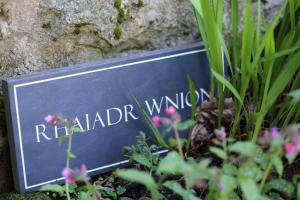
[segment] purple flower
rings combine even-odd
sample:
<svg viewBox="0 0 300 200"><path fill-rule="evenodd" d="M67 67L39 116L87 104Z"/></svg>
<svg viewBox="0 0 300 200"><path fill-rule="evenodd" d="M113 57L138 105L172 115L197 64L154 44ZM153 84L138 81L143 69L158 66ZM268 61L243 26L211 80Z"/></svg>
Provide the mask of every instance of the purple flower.
<svg viewBox="0 0 300 200"><path fill-rule="evenodd" d="M55 125L57 124L58 120L56 116L54 115L49 115L47 116L43 119L47 122L45 123L48 123L54 126Z"/></svg>
<svg viewBox="0 0 300 200"><path fill-rule="evenodd" d="M75 181L73 172L68 168L64 168L62 172L62 174L66 180L67 183L70 184L75 184Z"/></svg>
<svg viewBox="0 0 300 200"><path fill-rule="evenodd" d="M217 188L221 191L223 191L225 187L223 183L219 182L217 185Z"/></svg>
<svg viewBox="0 0 300 200"><path fill-rule="evenodd" d="M75 184L77 180L78 181L88 181L89 179L88 175L87 166L84 164L82 164L79 169L77 168L74 170L72 170L68 168L64 168L62 172L63 177L65 178L67 183L70 184Z"/></svg>
<svg viewBox="0 0 300 200"><path fill-rule="evenodd" d="M172 106L171 106L167 108L166 111L166 115L170 117L174 115L176 113L176 109Z"/></svg>
<svg viewBox="0 0 300 200"><path fill-rule="evenodd" d="M279 137L280 137L280 132L278 128L277 127L273 127L269 130L269 134L271 138L271 139L275 139Z"/></svg>
<svg viewBox="0 0 300 200"><path fill-rule="evenodd" d="M300 136L298 136L300 135L296 136L293 142L295 147L298 153L299 151L300 153Z"/></svg>

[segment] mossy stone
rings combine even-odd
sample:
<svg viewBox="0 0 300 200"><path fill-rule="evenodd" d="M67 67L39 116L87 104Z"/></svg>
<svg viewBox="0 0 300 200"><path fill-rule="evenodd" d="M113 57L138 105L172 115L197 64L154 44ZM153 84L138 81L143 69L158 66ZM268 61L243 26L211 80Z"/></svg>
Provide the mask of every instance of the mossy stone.
<svg viewBox="0 0 300 200"><path fill-rule="evenodd" d="M10 193L1 195L0 198L0 200L53 200L45 194L40 192L36 192L38 193L26 194Z"/></svg>
<svg viewBox="0 0 300 200"><path fill-rule="evenodd" d="M121 38L122 34L122 30L120 24L117 23L117 24L114 30L114 34L116 39L119 40Z"/></svg>

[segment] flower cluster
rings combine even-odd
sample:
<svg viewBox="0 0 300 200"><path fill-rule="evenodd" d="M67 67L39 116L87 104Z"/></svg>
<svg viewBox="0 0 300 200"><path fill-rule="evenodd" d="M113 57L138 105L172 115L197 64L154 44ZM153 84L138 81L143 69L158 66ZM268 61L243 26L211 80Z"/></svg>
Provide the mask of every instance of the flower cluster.
<svg viewBox="0 0 300 200"><path fill-rule="evenodd" d="M49 115L44 118L44 120L47 121L45 122L54 126L57 125L58 121L58 117L54 115L50 115L49 113Z"/></svg>
<svg viewBox="0 0 300 200"><path fill-rule="evenodd" d="M71 169L66 167L66 168L63 169L62 174L68 184L75 184L77 180L78 181L81 182L85 182L89 180L87 168L88 167L84 164L82 164L79 169L71 170Z"/></svg>
<svg viewBox="0 0 300 200"><path fill-rule="evenodd" d="M169 116L167 117L161 117L157 115L155 115L152 119L152 121L155 127L158 127L162 125L164 126L168 126L174 124L175 124L181 120L181 118L179 114L173 106L169 106L165 111L166 116Z"/></svg>
<svg viewBox="0 0 300 200"><path fill-rule="evenodd" d="M289 156L294 155L300 153L300 134L298 128L294 126L289 126L283 135L277 127L274 127L269 130L269 138L272 140L279 139L283 140L283 149L286 155Z"/></svg>

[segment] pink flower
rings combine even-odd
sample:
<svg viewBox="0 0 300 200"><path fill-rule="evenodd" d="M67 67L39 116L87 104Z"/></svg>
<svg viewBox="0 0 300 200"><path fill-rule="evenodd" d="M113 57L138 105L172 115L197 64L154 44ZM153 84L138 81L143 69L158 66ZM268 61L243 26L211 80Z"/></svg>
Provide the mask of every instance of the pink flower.
<svg viewBox="0 0 300 200"><path fill-rule="evenodd" d="M160 117L156 115L156 117L155 115L152 119L152 121L155 127L159 127L161 122Z"/></svg>
<svg viewBox="0 0 300 200"><path fill-rule="evenodd" d="M70 184L75 184L75 179L74 179L72 171L68 168L64 168L62 172L62 174L66 180L67 183Z"/></svg>
<svg viewBox="0 0 300 200"><path fill-rule="evenodd" d="M48 123L54 126L55 125L57 124L58 120L56 116L54 115L49 115L45 117L44 120Z"/></svg>
<svg viewBox="0 0 300 200"><path fill-rule="evenodd" d="M288 156L289 155L290 155L294 153L295 151L295 146L294 145L290 143L286 143L285 145L284 143L284 150Z"/></svg>
<svg viewBox="0 0 300 200"><path fill-rule="evenodd" d="M272 140L273 139L280 137L280 133L277 127L272 127L269 132L269 134Z"/></svg>
<svg viewBox="0 0 300 200"><path fill-rule="evenodd" d="M166 111L166 115L170 117L174 115L176 113L176 109L172 106L171 106L167 108Z"/></svg>

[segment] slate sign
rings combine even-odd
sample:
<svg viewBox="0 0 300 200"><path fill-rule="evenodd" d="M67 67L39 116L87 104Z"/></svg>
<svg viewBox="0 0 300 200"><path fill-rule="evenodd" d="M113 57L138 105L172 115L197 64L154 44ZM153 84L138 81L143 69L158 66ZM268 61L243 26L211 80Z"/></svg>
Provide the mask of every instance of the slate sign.
<svg viewBox="0 0 300 200"><path fill-rule="evenodd" d="M163 114L166 108L171 105L177 107L183 118L187 118L190 114L189 90L188 86L187 75L190 75L195 82L199 102L208 97L210 78L208 61L203 47L200 43L187 47L155 51L125 58L104 60L31 75L8 79L3 81L6 103L6 110L9 133L9 137L15 184L16 189L21 192L38 190L40 186L49 183L62 182L61 171L65 165L67 143L58 145L58 138L66 133L63 127L54 127L44 122L44 117L50 114L62 114L77 120L77 125L84 133L74 134L72 151L77 157L71 160L71 168L79 167L83 162L88 166L90 175L102 173L127 164L128 160L122 153L123 146L135 144L138 132L142 130L151 135L134 102L130 97L128 89L137 97L149 115Z"/></svg>

